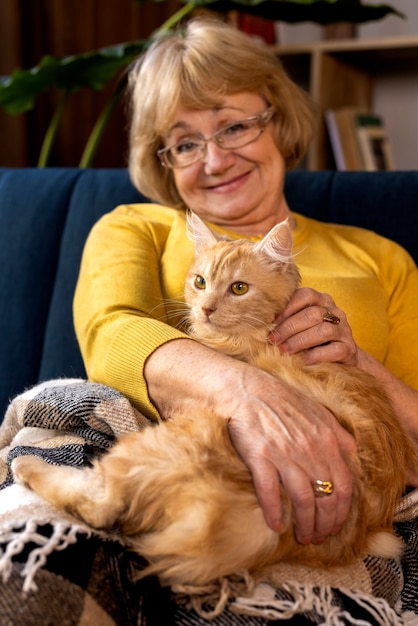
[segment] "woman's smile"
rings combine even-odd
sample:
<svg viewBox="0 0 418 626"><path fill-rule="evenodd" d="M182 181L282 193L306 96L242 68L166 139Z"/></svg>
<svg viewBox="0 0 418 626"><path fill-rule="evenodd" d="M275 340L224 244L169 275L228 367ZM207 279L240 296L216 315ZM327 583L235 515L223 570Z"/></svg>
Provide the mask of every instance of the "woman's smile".
<svg viewBox="0 0 418 626"><path fill-rule="evenodd" d="M218 181L211 184L207 185L207 189L208 189L216 193L221 193L221 194L234 192L247 182L251 174L251 170L232 177L224 181Z"/></svg>

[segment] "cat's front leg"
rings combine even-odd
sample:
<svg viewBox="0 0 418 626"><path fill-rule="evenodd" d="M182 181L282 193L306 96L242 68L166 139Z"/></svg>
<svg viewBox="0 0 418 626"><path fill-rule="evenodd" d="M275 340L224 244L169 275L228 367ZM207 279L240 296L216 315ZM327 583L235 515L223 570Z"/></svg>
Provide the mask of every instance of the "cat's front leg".
<svg viewBox="0 0 418 626"><path fill-rule="evenodd" d="M80 469L67 466L58 466L50 464L35 456L20 456L13 460L11 466L16 482L24 485L39 495L53 506L76 516L95 528L111 528L120 513L121 503L116 500L107 497L105 481L98 467Z"/></svg>

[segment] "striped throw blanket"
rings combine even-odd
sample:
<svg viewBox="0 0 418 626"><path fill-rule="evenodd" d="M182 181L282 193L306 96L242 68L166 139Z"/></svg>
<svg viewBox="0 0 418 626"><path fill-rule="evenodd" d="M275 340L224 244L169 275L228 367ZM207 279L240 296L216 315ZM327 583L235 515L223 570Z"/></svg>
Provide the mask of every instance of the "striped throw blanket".
<svg viewBox="0 0 418 626"><path fill-rule="evenodd" d="M89 464L93 458L106 452L122 434L146 428L150 423L120 393L108 387L80 380L62 379L40 384L12 400L0 429L0 613L2 626L171 626L198 626L210 623L214 626L264 626L284 623L314 625L372 624L392 626L418 625L418 489L405 496L396 514L396 528L406 544L402 561L368 557L350 567L320 570L282 565L271 567L258 577L243 574L225 579L203 589L163 589L153 577L138 581L136 575L143 565L141 557L131 552L121 536L96 531L72 517L54 509L24 487L14 484L10 469L11 460L19 455L34 454L53 464L68 464L79 467Z"/></svg>

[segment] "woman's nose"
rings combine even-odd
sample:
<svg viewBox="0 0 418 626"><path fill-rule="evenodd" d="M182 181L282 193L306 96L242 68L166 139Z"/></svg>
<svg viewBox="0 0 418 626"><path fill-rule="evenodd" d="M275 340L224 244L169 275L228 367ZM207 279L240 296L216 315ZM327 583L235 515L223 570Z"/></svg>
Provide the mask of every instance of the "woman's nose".
<svg viewBox="0 0 418 626"><path fill-rule="evenodd" d="M217 173L226 169L234 162L234 156L232 151L230 150L221 149L214 141L209 141L206 145L205 155L203 160L206 174L212 174Z"/></svg>

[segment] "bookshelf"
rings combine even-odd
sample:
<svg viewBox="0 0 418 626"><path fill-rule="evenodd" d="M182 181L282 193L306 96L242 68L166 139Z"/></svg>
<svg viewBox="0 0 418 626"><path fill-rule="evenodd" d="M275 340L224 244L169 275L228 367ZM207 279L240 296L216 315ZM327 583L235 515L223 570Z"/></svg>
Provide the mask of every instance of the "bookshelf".
<svg viewBox="0 0 418 626"><path fill-rule="evenodd" d="M356 106L372 110L375 82L380 79L388 80L403 75L416 82L418 78L418 36L407 37L383 38L372 40L351 39L317 42L310 44L281 46L276 44L273 48L291 77L310 93L318 108L318 122L313 142L307 158L306 167L312 170L335 168L324 115L326 110L347 106ZM413 131L417 134L415 140L418 144L418 127ZM403 102L399 102L400 109Z"/></svg>

